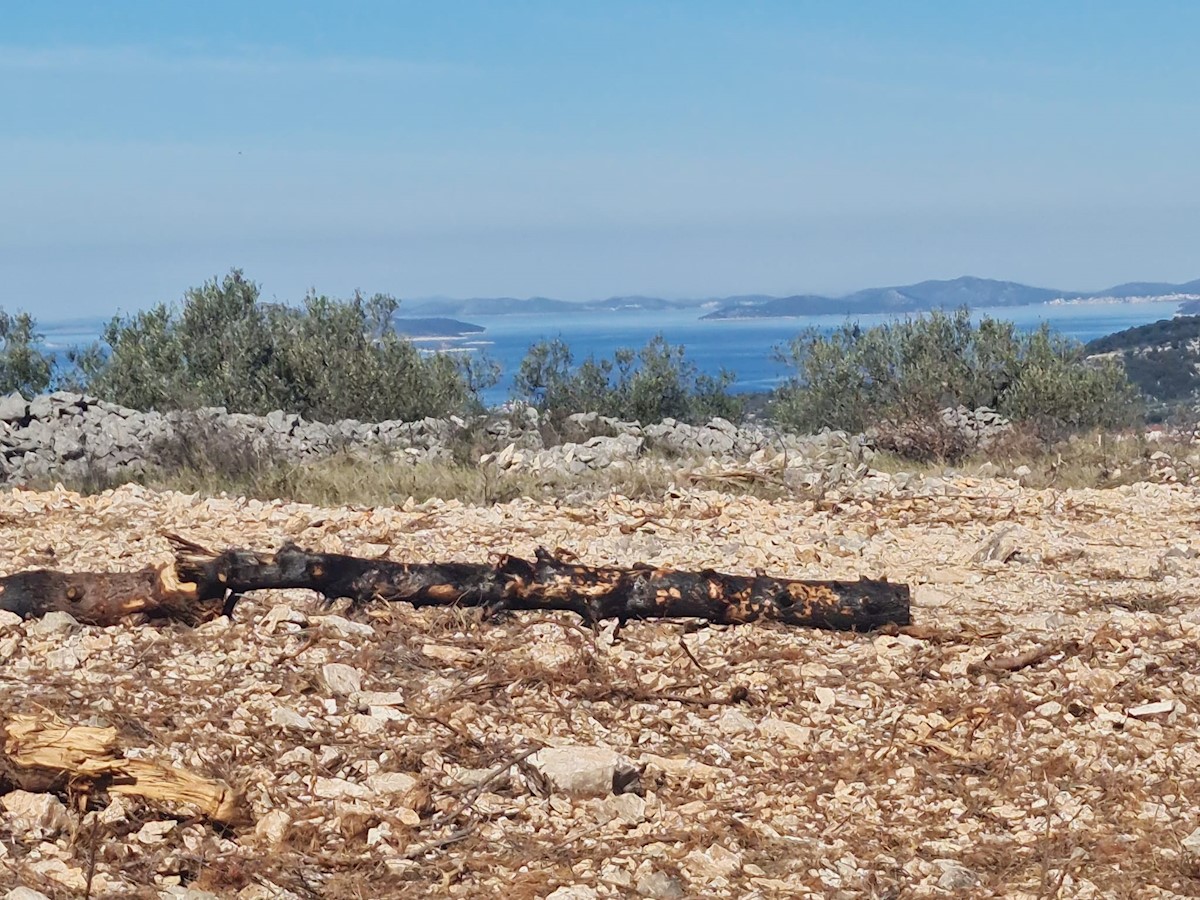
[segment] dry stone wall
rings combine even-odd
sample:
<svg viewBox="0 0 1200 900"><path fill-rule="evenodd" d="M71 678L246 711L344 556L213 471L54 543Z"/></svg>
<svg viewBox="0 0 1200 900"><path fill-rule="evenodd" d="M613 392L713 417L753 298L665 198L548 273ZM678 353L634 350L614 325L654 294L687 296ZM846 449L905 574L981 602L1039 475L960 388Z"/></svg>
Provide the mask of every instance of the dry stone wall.
<svg viewBox="0 0 1200 900"><path fill-rule="evenodd" d="M644 425L587 413L571 416L554 439L548 441L536 410L526 409L468 420L457 418L365 423L350 419L327 424L277 410L263 417L232 413L220 407L167 413L137 411L79 393L57 392L28 399L16 393L0 397L0 483L21 484L92 477L105 480L136 477L155 467L184 463L193 449L202 444L210 454L245 454L253 458L298 463L312 462L338 454L417 461L461 459L468 448L481 465L548 476L570 476L631 467L649 459L682 460L717 471L740 466L786 474L788 482L810 486L842 484L866 476L872 452L868 438L832 430L815 435L794 435L761 424L736 425L719 417L701 426L670 420ZM973 414L968 418L973 428L981 418Z"/></svg>

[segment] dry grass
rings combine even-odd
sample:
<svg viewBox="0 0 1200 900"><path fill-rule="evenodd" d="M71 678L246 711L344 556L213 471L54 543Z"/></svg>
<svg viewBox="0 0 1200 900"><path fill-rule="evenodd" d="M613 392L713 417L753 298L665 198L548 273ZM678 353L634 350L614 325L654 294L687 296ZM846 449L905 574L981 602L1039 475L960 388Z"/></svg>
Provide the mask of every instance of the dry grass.
<svg viewBox="0 0 1200 900"><path fill-rule="evenodd" d="M1049 443L1028 432L1017 431L994 447L974 453L954 466L952 470L966 474L1017 477L1016 470L1025 466L1030 472L1018 477L1029 487L1062 489L1107 488L1144 481L1161 481L1163 466L1151 457L1157 453L1167 453L1180 481L1200 472L1200 446L1184 435L1167 436L1160 440L1150 439L1144 432L1124 433L1093 431ZM905 472L937 476L948 470L946 464L937 462L919 463L891 454L881 453L871 462L874 469L891 473Z"/></svg>
<svg viewBox="0 0 1200 900"><path fill-rule="evenodd" d="M365 458L339 453L319 462L289 463L259 457L232 465L213 462L170 467L158 466L140 475L107 478L93 472L78 479L44 479L30 483L29 488L46 490L58 483L89 496L132 482L155 490L308 503L321 506L384 506L443 499L481 505L507 502L523 497L565 500L574 503L615 492L634 499L654 497L682 484L717 487L731 494L778 498L791 493L781 480L757 472L736 470L711 473L693 470L681 475L679 460L650 453L628 468L611 467L578 475L507 470L448 461L413 461L383 457Z"/></svg>

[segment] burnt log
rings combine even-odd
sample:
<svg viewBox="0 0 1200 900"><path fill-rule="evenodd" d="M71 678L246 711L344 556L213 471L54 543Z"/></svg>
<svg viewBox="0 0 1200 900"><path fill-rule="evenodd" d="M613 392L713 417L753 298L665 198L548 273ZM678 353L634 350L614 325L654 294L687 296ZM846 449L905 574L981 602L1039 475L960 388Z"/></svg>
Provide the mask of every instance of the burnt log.
<svg viewBox="0 0 1200 900"><path fill-rule="evenodd" d="M131 572L101 573L69 573L42 569L20 572L0 579L0 610L17 614L26 619L40 617L52 611L67 612L83 624L112 625L127 617L141 615L196 624L218 616L225 610L225 592L209 586L178 582L174 566L170 564Z"/></svg>
<svg viewBox="0 0 1200 900"><path fill-rule="evenodd" d="M795 626L861 631L910 623L910 592L908 586L883 580L831 581L792 580L759 575L734 575L708 570L693 572L651 567L582 566L539 549L533 561L502 554L494 564L452 563L410 563L307 551L289 542L272 554L234 548L217 554L176 539L177 580L197 585L197 597L209 597L223 587L234 598L253 590L299 588L314 590L329 600L348 598L357 606L380 601L404 601L416 606L480 606L493 613L509 610L563 610L577 613L587 624L606 619L701 618L723 625L763 621Z"/></svg>

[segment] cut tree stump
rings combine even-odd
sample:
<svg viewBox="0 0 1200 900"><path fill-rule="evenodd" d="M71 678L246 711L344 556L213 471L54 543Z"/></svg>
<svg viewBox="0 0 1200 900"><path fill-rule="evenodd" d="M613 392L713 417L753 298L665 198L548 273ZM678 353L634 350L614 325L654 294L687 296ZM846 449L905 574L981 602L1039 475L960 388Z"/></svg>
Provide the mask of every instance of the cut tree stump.
<svg viewBox="0 0 1200 900"><path fill-rule="evenodd" d="M866 630L910 623L910 587L882 580L834 581L789 580L759 575L729 575L710 570L692 572L650 567L594 567L570 563L539 548L534 561L504 554L493 564L451 563L408 564L389 560L310 552L288 542L273 554L233 548L217 554L176 538L178 580L197 584L201 597L220 584L235 596L259 589L306 588L331 599L347 598L359 605L380 601L404 601L416 606L477 606L492 612L511 610L568 610L590 623L606 619L700 618L723 624L769 621L789 625L841 630Z"/></svg>
<svg viewBox="0 0 1200 900"><path fill-rule="evenodd" d="M84 794L94 791L137 796L149 801L194 807L212 821L229 825L243 823L248 819L244 799L226 783L179 768L140 758L126 758L118 745L116 728L69 725L52 716L12 715L3 726L3 751L0 758L5 763L3 775L22 789L42 792L53 790Z"/></svg>
<svg viewBox="0 0 1200 900"><path fill-rule="evenodd" d="M760 575L729 575L709 569L694 572L644 566L583 566L538 549L534 561L504 554L493 563L410 563L307 551L289 542L272 554L236 548L217 553L175 536L169 536L176 552L175 565L126 573L63 573L39 569L0 578L0 608L30 619L59 609L88 624L113 625L132 613L195 624L231 612L240 595L255 590L301 588L316 591L327 599L349 598L356 606L383 601L404 601L416 606L480 606L492 614L510 610L571 610L589 624L608 619L700 618L724 625L762 621L794 626L863 631L910 624L910 590L906 584L867 579L854 581L792 580Z"/></svg>

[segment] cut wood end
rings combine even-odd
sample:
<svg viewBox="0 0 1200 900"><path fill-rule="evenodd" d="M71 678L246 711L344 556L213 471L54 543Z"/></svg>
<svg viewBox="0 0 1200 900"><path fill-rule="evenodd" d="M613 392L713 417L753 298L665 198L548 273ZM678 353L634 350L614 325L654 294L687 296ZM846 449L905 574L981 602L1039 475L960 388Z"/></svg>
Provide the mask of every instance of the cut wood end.
<svg viewBox="0 0 1200 900"><path fill-rule="evenodd" d="M198 595L199 586L195 583L181 580L177 571L175 560L173 559L160 565L158 571L159 584L164 596L177 596L181 599L193 598Z"/></svg>

